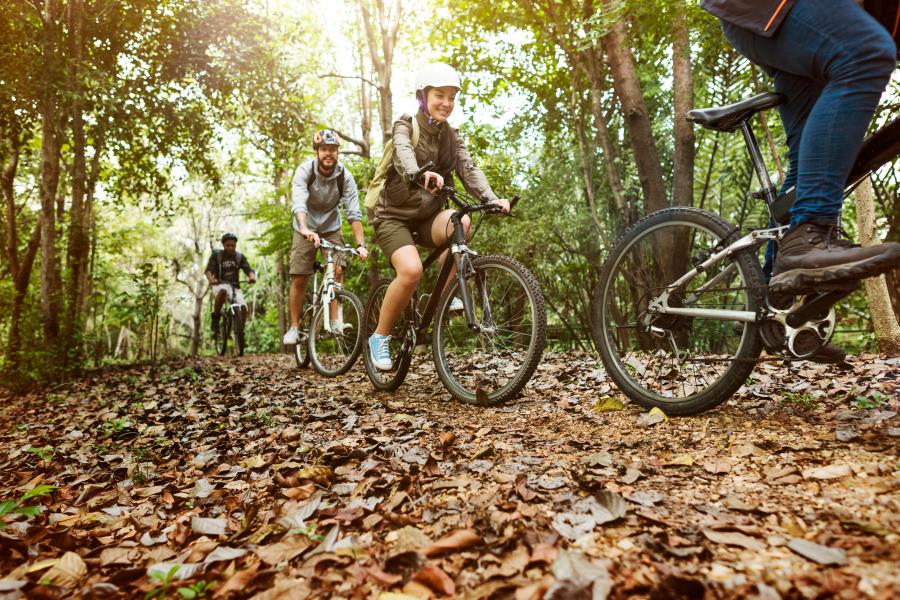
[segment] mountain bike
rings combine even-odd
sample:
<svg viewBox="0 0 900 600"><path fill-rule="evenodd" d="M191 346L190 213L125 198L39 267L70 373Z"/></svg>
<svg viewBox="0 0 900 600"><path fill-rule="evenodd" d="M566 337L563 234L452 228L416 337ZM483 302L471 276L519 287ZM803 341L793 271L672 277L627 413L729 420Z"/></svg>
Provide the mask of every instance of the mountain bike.
<svg viewBox="0 0 900 600"><path fill-rule="evenodd" d="M300 324L300 339L294 349L295 361L300 369L311 363L318 373L331 377L345 373L353 366L362 349L363 307L361 300L353 292L344 289L334 278L334 254L343 253L359 256L359 251L349 246L337 246L322 238L319 243L326 257L325 266L316 261L314 265L313 294L307 294ZM319 273L323 275L321 285L317 282Z"/></svg>
<svg viewBox="0 0 900 600"><path fill-rule="evenodd" d="M220 282L230 287L229 301L222 313L218 334L214 336L215 349L218 355L223 356L227 353L229 338L233 336L232 352L237 356L244 356L244 331L247 314L247 306L236 302L236 286L228 282Z"/></svg>
<svg viewBox="0 0 900 600"><path fill-rule="evenodd" d="M366 371L374 387L382 391L395 391L407 377L415 345L432 342L435 368L442 383L454 398L468 404L497 405L515 397L531 378L543 353L546 335L546 312L544 300L535 276L520 262L505 256L479 256L467 243L463 223L465 215L499 214L500 210L495 204L482 203L446 185L439 193L457 207L450 217L454 232L447 241L432 252L422 264L426 270L449 249L431 293L420 296L417 290L391 331L390 350L393 367L390 371L381 371L373 365L367 343L365 349ZM383 300L391 280L384 279L372 289L365 313L367 338L376 329ZM462 313L451 311L451 302L458 297L463 305ZM469 237L473 237L482 223L480 218ZM455 264L457 271L451 282L451 270ZM427 163L419 173L432 167Z"/></svg>
<svg viewBox="0 0 900 600"><path fill-rule="evenodd" d="M607 373L624 394L643 407L660 407L670 414L687 415L709 410L732 396L747 380L764 350L780 359L798 360L808 358L830 341L837 323L834 304L857 288L857 282L831 284L804 296L769 294L759 259L759 247L769 240L779 240L789 230L789 210L794 201L794 189L779 197L770 179L748 120L756 113L784 102L781 94L764 93L728 106L688 111L687 119L709 129L726 132L741 131L762 189L751 196L765 202L774 227L744 233L715 213L697 208L668 208L648 215L627 229L609 253L594 293L592 335ZM896 119L866 139L846 185L848 194L870 173L900 154L900 119Z"/></svg>

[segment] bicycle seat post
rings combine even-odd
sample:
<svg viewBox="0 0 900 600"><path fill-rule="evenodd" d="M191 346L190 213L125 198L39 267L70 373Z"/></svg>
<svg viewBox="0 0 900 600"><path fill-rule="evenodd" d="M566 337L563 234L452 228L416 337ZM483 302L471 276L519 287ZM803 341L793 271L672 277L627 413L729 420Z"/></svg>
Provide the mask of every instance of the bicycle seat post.
<svg viewBox="0 0 900 600"><path fill-rule="evenodd" d="M741 122L740 127L742 133L759 180L762 187L762 191L765 196L766 203L770 209L777 198L776 190L771 180L763 158L757 141L749 123L749 118Z"/></svg>

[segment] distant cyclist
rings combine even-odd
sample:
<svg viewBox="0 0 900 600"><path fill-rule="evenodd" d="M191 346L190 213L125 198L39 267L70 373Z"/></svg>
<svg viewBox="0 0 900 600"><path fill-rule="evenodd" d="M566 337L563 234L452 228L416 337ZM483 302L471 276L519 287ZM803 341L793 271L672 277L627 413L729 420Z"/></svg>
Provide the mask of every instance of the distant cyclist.
<svg viewBox="0 0 900 600"><path fill-rule="evenodd" d="M322 238L341 247L345 243L341 233L342 218L339 209L341 203L354 235L361 260L365 260L368 255L365 243L356 183L352 175L339 161L340 136L332 129L323 129L314 135L313 146L317 158L304 162L296 169L292 182L292 222L294 231L289 264L291 287L289 297L290 327L283 337L283 343L290 346L300 341L299 323L303 308L307 283L313 269L316 253ZM335 254L335 282L342 283L346 260L342 254ZM338 315L338 327L344 327L340 323L342 315Z"/></svg>
<svg viewBox="0 0 900 600"><path fill-rule="evenodd" d="M772 264L773 244L767 253L767 275L771 292L801 294L870 277L900 266L900 244L890 242L863 248L839 238L839 222L846 180L855 161L869 123L896 64L897 49L890 33L854 0L832 0L826 3L809 0L703 0L700 6L720 18L725 35L735 48L774 77L774 89L787 97L779 107L789 147L789 170L782 187L783 193L796 185L796 200L790 211L790 229L780 242ZM814 358L825 360L843 360L844 352L830 344Z"/></svg>
<svg viewBox="0 0 900 600"><path fill-rule="evenodd" d="M221 239L223 249L214 250L208 262L205 273L211 286L214 299L211 328L214 336L218 335L222 304L227 301L247 307L240 289L239 274L241 270L245 273L250 283L256 283L256 275L250 266L245 256L236 250L238 238L234 233L225 233Z"/></svg>
<svg viewBox="0 0 900 600"><path fill-rule="evenodd" d="M452 210L442 210L444 201L437 193L445 183L451 183L454 172L459 177L468 192L483 201L498 203L504 212L509 212L509 201L498 198L491 188L484 174L471 158L463 140L447 121L454 108L460 85L459 74L450 65L435 63L422 68L416 76L416 95L420 108L414 116L404 115L394 122L392 131L394 148L392 165L375 208L375 240L396 271L396 277L389 286L382 304L377 328L369 340L369 351L374 365L380 370L390 370L392 366L389 349L389 333L401 311L409 302L424 270L413 236L415 231L422 246L435 247L444 242L453 231L449 220ZM430 161L436 165L432 171L427 171L418 182L412 179L422 165ZM412 119L417 121L415 129L419 131L417 143L413 148L414 127ZM461 310L463 304L455 298L451 309ZM469 220L465 216L464 222L468 235Z"/></svg>

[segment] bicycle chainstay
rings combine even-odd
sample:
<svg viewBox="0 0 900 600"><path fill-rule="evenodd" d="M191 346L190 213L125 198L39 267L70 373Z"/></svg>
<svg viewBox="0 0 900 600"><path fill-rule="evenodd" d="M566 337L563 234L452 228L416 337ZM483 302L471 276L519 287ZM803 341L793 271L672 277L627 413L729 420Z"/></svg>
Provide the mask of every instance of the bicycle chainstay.
<svg viewBox="0 0 900 600"><path fill-rule="evenodd" d="M786 361L791 362L805 360L809 358L797 358L790 355L779 352L776 356L758 357L754 359L748 358L738 358L722 359L706 358L686 359L685 362L700 363L750 363L781 362ZM764 284L759 286L741 286L725 288L712 288L704 291L704 295L719 293L725 293L744 290L763 291L768 291L768 285ZM651 293L660 290L667 289L664 287L651 288ZM767 352L772 353L777 351L766 348Z"/></svg>

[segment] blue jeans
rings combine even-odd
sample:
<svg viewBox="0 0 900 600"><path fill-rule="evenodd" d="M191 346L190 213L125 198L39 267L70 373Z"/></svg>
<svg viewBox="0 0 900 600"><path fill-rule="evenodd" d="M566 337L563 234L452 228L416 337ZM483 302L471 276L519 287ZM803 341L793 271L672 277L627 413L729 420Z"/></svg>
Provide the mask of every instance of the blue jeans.
<svg viewBox="0 0 900 600"><path fill-rule="evenodd" d="M815 219L837 219L840 213L846 179L854 162L875 109L896 65L896 47L887 30L853 0L798 0L773 37L766 38L726 22L722 22L725 35L735 48L774 77L775 90L788 98L779 108L786 132L789 151L789 170L781 190L797 185L797 200L791 210L791 227Z"/></svg>

